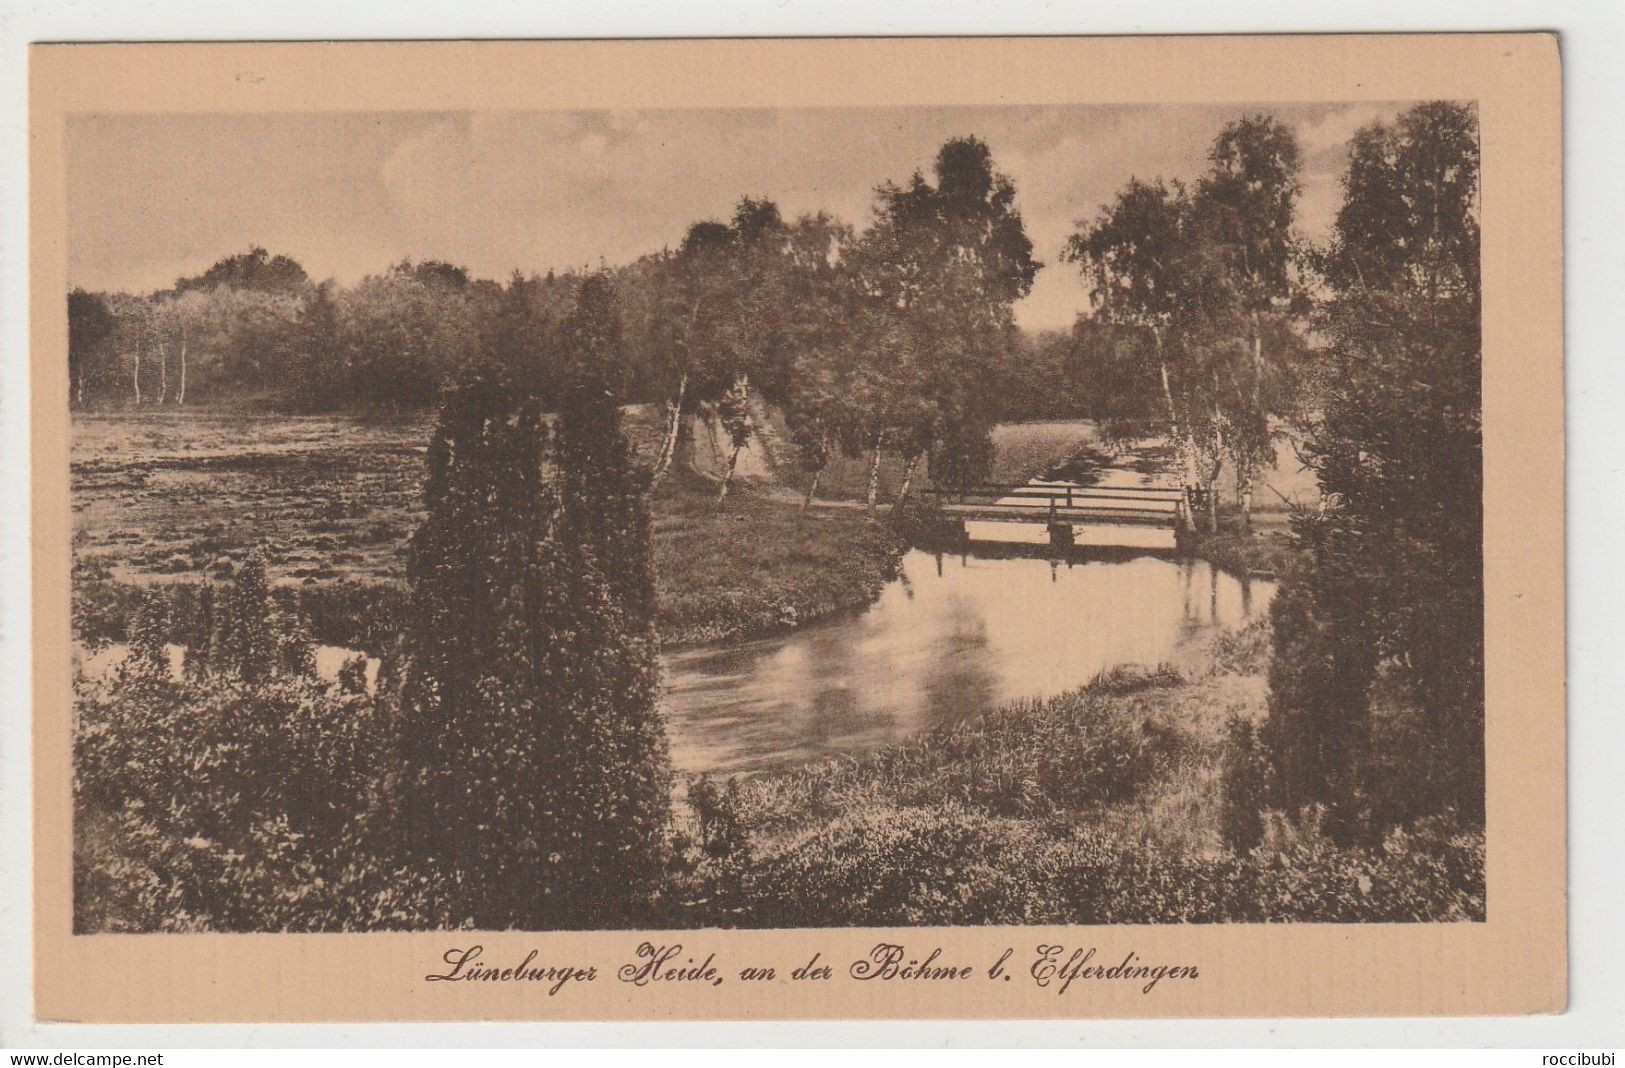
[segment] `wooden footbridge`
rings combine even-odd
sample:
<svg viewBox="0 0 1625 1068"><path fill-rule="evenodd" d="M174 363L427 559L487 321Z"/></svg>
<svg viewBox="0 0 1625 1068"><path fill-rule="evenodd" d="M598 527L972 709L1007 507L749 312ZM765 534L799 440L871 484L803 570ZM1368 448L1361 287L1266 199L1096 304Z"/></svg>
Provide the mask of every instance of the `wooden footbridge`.
<svg viewBox="0 0 1625 1068"><path fill-rule="evenodd" d="M1048 540L1053 544L1068 545L1085 541L1087 527L1128 527L1159 528L1174 533L1181 525L1184 493L1178 488L1116 485L1084 486L1076 483L1037 481L1018 485L976 485L961 491L927 490L938 498L943 516L987 530L986 523L1037 524L1048 527Z"/></svg>

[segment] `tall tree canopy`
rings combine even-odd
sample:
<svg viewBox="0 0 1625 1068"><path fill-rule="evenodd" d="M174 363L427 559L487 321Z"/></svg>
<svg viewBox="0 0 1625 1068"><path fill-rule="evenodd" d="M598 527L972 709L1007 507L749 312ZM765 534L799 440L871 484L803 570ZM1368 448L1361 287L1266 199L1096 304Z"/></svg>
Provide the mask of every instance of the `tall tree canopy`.
<svg viewBox="0 0 1625 1068"><path fill-rule="evenodd" d="M1112 361L1130 373L1137 367L1140 386L1122 396L1134 409L1136 396L1159 395L1185 487L1187 519L1204 500L1210 525L1217 523L1216 481L1225 462L1234 466L1244 525L1249 518L1254 473L1271 452L1271 419L1289 408L1292 376L1302 348L1294 319L1299 308L1293 224L1300 157L1292 131L1268 115L1254 115L1228 124L1215 139L1209 154L1210 169L1193 185L1132 179L1092 222L1081 224L1066 246L1064 258L1078 264L1090 286L1094 319L1113 333L1120 354Z"/></svg>
<svg viewBox="0 0 1625 1068"><path fill-rule="evenodd" d="M1427 811L1451 810L1473 822L1483 816L1483 669L1481 353L1476 115L1470 105L1431 102L1361 131L1351 144L1343 204L1330 245L1321 257L1326 295L1315 325L1325 342L1321 414L1312 421L1305 451L1328 499L1324 514L1303 518L1298 531L1310 561L1284 585L1274 607L1276 652L1271 677L1269 733L1285 802L1320 801L1332 807L1337 829L1349 836ZM1374 722L1370 706L1379 680L1387 702L1411 711ZM1406 775L1405 789L1382 789L1383 775Z"/></svg>
<svg viewBox="0 0 1625 1068"><path fill-rule="evenodd" d="M933 165L933 182L917 171L904 186L887 182L878 188L874 223L855 245L851 259L859 287L883 309L880 335L891 340L873 351L887 364L873 368L876 383L892 368L900 378L890 393L892 414L875 442L897 446L911 465L931 452L941 481L964 484L984 473L990 455L989 434L1000 413L998 381L1018 342L1012 305L1030 291L1039 268L1016 203L1012 179L997 170L989 147L977 137L950 138L938 152ZM924 403L904 403L915 396Z"/></svg>

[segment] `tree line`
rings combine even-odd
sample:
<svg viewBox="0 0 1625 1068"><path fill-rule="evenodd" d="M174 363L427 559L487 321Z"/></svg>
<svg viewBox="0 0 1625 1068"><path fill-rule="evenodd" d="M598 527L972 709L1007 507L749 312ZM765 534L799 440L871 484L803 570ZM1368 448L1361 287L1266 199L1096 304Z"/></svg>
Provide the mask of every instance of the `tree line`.
<svg viewBox="0 0 1625 1068"><path fill-rule="evenodd" d="M1027 292L1037 271L1009 179L997 171L986 144L971 136L945 143L931 174L878 187L874 223L862 233L822 212L787 220L771 200L742 197L731 219L691 224L681 244L604 272L618 290L624 330L616 386L626 401L663 404L667 427L655 477L669 467L684 418L703 413L730 439L735 459L749 432L752 392L783 411L813 480L834 449L869 457L876 468L881 450L901 450L913 470L929 456L942 471L968 470L990 453L985 432L1006 412L991 381L1016 372L1010 354L1020 345L1011 306ZM403 261L350 287L313 282L296 262L257 247L146 297L74 291L69 295L70 399L75 406L162 407L224 401L311 411L374 406L422 408L474 374L522 372L546 388L562 369L531 358L539 348L553 351L589 271L480 281L451 263Z"/></svg>
<svg viewBox="0 0 1625 1068"><path fill-rule="evenodd" d="M836 452L868 461L872 511L882 453L897 454L905 470L899 500L906 498L922 465L939 485L966 485L984 475L991 458L990 429L1001 420L1092 417L1168 435L1177 457L1192 525L1205 506L1212 525L1219 472L1229 464L1246 517L1256 471L1271 455L1272 421L1296 408L1305 300L1293 223L1300 160L1292 132L1268 115L1228 123L1213 143L1209 170L1193 184L1132 181L1097 219L1081 224L1064 249L1090 288L1092 307L1071 330L1031 336L1016 328L1013 311L1039 271L1010 180L975 136L949 139L926 172L878 186L872 221L862 232L822 212L786 220L771 200L743 196L730 220L694 222L680 244L607 271L620 296L625 333L617 385L628 401L663 405L667 424L655 477L669 466L685 417L703 413L734 459L750 434L753 393L782 413L813 499L822 470ZM297 262L257 247L146 297L73 291L69 296L70 397L75 406L161 407L224 401L315 411L360 407L430 408L451 385L494 368L548 378L559 369L527 361L529 352L556 340L588 271L483 281L444 261L401 262L350 287L313 282Z"/></svg>

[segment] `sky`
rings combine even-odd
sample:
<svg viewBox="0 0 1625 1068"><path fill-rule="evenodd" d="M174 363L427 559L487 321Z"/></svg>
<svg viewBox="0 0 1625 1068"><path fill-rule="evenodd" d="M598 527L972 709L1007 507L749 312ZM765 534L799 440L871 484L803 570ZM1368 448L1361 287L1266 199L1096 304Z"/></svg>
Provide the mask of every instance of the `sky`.
<svg viewBox="0 0 1625 1068"><path fill-rule="evenodd" d="M349 283L405 258L451 260L484 277L619 264L679 242L692 221L727 218L741 195L771 197L787 217L824 209L861 229L870 223L876 185L926 170L944 139L972 133L989 143L997 166L1014 180L1018 208L1044 268L1015 314L1028 329L1066 327L1089 302L1081 277L1058 254L1079 220L1092 218L1130 177L1194 179L1204 168L1207 149L1224 123L1260 108L1232 105L943 108L835 108L561 112L311 113L74 116L68 127L68 265L71 285L137 292L158 289L256 244L297 259L313 277ZM1323 238L1337 209L1347 140L1361 125L1396 114L1404 104L1267 105L1297 132L1304 161L1298 226L1306 238Z"/></svg>

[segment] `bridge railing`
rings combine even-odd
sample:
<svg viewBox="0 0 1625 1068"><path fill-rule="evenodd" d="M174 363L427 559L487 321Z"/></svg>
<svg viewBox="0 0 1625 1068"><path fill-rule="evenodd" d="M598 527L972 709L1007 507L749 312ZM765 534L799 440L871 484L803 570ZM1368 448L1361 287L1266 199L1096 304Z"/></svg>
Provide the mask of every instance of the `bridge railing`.
<svg viewBox="0 0 1625 1068"><path fill-rule="evenodd" d="M1052 485L1024 483L1020 484L980 484L957 489L926 489L925 493L943 499L950 499L961 502L971 499L1027 498L1062 501L1069 507L1074 501L1087 500L1163 501L1180 501L1184 492L1178 488L1156 487Z"/></svg>
<svg viewBox="0 0 1625 1068"><path fill-rule="evenodd" d="M1183 493L1180 489L1160 487L1053 485L1025 483L1021 484L980 484L957 489L928 489L926 493L937 498L947 511L963 515L973 513L1017 519L1029 517L1054 522L1070 520L1108 522L1118 519L1140 523L1151 522L1159 525L1176 523L1183 508Z"/></svg>

